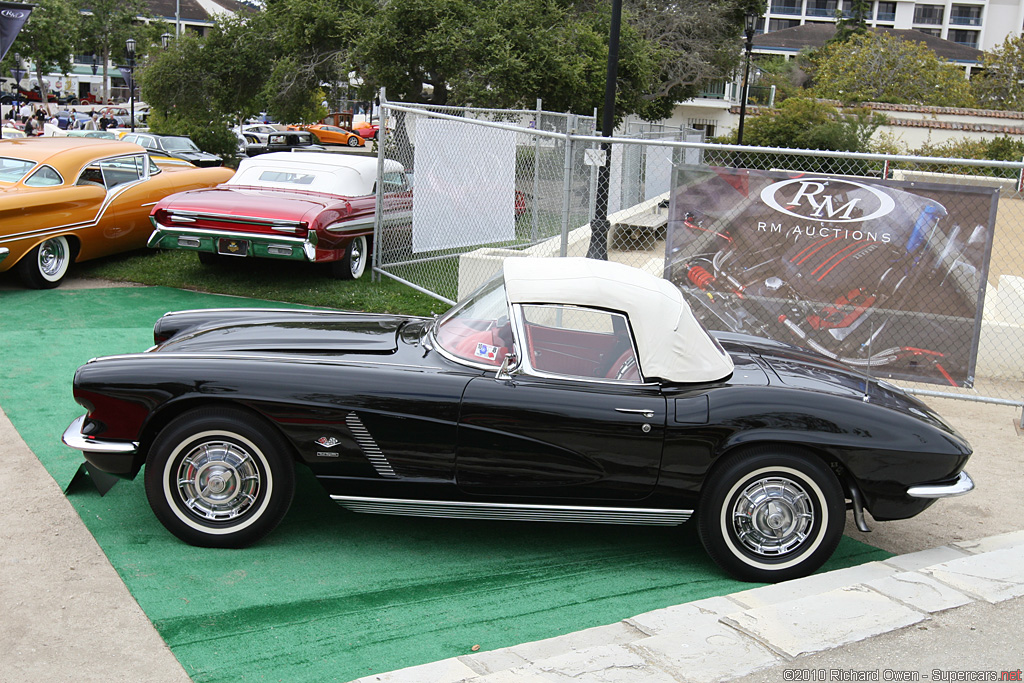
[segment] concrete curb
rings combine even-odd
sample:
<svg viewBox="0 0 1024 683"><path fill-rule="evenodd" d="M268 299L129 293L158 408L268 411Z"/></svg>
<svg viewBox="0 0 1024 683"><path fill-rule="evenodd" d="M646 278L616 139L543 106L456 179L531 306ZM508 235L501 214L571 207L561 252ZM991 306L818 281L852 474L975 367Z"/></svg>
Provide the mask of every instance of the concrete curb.
<svg viewBox="0 0 1024 683"><path fill-rule="evenodd" d="M357 683L499 683L564 680L614 682L727 681L810 654L830 650L931 620L935 614L975 603L997 604L1024 595L1024 530L973 541L962 542L796 580L652 611L612 624L531 643L467 655L358 679Z"/></svg>

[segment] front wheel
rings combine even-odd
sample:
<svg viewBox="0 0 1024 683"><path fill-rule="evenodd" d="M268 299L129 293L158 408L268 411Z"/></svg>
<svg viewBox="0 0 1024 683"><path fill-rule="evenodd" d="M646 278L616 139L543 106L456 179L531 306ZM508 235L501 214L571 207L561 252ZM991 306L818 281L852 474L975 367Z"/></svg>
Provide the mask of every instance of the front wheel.
<svg viewBox="0 0 1024 683"><path fill-rule="evenodd" d="M294 494L295 480L294 465L287 442L256 416L235 408L191 410L175 419L160 432L146 461L145 486L148 500L156 516L171 533L189 544L203 547L234 548L246 547L260 540L280 523L290 506Z"/></svg>
<svg viewBox="0 0 1024 683"><path fill-rule="evenodd" d="M46 289L55 288L59 286L67 273L72 257L70 246L65 236L58 236L46 240L38 245L22 258L17 267L22 280L28 287L36 289Z"/></svg>
<svg viewBox="0 0 1024 683"><path fill-rule="evenodd" d="M360 139L354 136L350 136L347 141L348 146L352 147L356 147L361 146Z"/></svg>
<svg viewBox="0 0 1024 683"><path fill-rule="evenodd" d="M718 466L704 489L699 508L698 527L702 544L715 562L734 577L744 581L775 582L806 576L820 567L832 554L840 541L845 521L845 497L841 484L828 467L813 456L768 447L731 455Z"/></svg>
<svg viewBox="0 0 1024 683"><path fill-rule="evenodd" d="M353 238L346 249L345 255L342 259L331 264L333 275L339 279L348 280L360 279L366 268L370 253L366 236L358 236Z"/></svg>

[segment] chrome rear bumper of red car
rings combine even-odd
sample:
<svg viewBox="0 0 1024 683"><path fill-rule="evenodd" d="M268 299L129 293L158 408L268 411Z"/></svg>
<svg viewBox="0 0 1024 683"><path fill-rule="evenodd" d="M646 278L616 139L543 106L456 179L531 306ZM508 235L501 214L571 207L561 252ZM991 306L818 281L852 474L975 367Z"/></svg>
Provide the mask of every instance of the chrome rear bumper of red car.
<svg viewBox="0 0 1024 683"><path fill-rule="evenodd" d="M928 499L951 497L963 495L973 490L975 485L973 481L966 471L961 471L956 480L951 483L937 484L921 484L908 488L907 493L908 497Z"/></svg>
<svg viewBox="0 0 1024 683"><path fill-rule="evenodd" d="M214 230L183 226L169 226L153 220L155 228L147 243L152 248L185 249L215 253L226 253L218 248L218 241L224 239L246 241L249 246L246 255L310 261L316 261L317 241L315 232L311 232L305 237L282 235L270 235L242 231Z"/></svg>

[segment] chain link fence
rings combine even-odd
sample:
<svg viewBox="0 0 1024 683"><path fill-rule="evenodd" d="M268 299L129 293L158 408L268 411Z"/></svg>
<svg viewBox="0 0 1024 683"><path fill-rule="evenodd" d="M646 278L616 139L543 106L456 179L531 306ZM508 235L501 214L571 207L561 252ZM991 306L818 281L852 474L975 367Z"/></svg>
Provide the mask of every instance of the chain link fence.
<svg viewBox="0 0 1024 683"><path fill-rule="evenodd" d="M1024 405L1024 199L1021 163L742 147L703 143L700 131L645 124L627 125L625 136L606 140L595 135L595 118L528 110L510 111L431 108L381 101L381 159L395 160L404 168L415 202L390 202L382 182L373 250L374 274L394 278L449 303L461 299L499 270L504 257L585 256L590 243L598 173L610 144L608 258L669 278L687 294L693 310L709 328L768 337L806 347L919 393Z"/></svg>

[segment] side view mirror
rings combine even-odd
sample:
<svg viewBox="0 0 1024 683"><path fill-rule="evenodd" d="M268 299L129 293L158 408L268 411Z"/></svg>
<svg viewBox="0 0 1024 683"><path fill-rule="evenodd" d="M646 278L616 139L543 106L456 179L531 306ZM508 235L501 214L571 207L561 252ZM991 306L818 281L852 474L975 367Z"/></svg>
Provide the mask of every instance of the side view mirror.
<svg viewBox="0 0 1024 683"><path fill-rule="evenodd" d="M516 356L511 352L506 354L496 374L495 379L498 381L508 381L512 379L511 369L514 368L517 362Z"/></svg>

